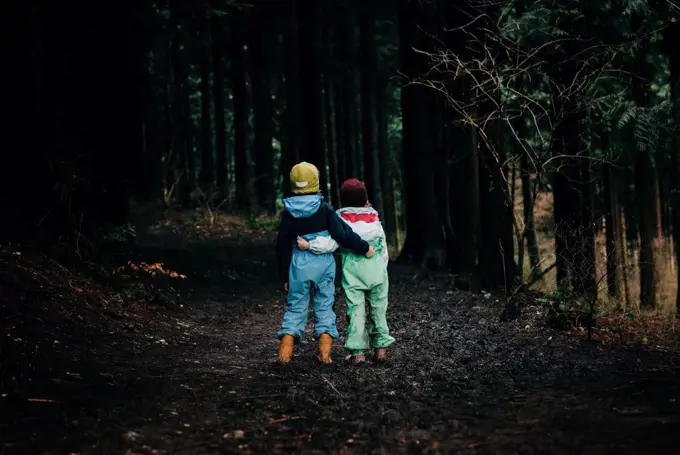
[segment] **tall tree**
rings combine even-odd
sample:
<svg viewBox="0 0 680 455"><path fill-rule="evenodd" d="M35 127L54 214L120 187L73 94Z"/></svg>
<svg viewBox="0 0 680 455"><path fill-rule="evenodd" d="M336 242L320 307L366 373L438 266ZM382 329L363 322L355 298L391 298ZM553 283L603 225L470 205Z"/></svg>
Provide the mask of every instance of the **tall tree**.
<svg viewBox="0 0 680 455"><path fill-rule="evenodd" d="M338 0L334 14L338 16L334 45L332 51L333 59L327 63L329 68L334 73L332 94L334 98L333 102L335 125L335 133L337 150L339 181L351 177L349 166L350 157L353 152L351 148L352 142L350 138L350 120L348 109L347 73L349 64L348 59L349 42L348 35L349 21L346 6L347 0Z"/></svg>
<svg viewBox="0 0 680 455"><path fill-rule="evenodd" d="M457 108L446 118L451 122L447 127L448 158L450 165L446 167L450 174L448 188L451 238L448 239L448 262L451 270L457 273L476 274L479 264L481 219L480 206L480 193L479 140L477 128L466 117L479 118L478 106L473 100L474 82L472 77L462 72L461 76L447 82L447 90L452 99L459 101L463 104L473 106L468 114ZM469 30L464 27L468 22L471 13L476 16L476 11L463 2L452 2L441 0L439 4L446 31L441 38L451 52L463 61L471 59L472 45ZM475 289L479 289L481 283L477 280L473 284Z"/></svg>
<svg viewBox="0 0 680 455"><path fill-rule="evenodd" d="M374 2L361 1L359 18L360 38L360 82L362 147L364 168L364 176L367 186L371 203L381 214L384 212L382 199L381 182L377 144L376 105L376 86L378 65L378 60L375 41L375 10L376 6Z"/></svg>
<svg viewBox="0 0 680 455"><path fill-rule="evenodd" d="M325 126L325 141L329 170L331 203L335 208L340 206L339 192L342 180L340 166L340 154L344 154L345 150L338 147L337 111L335 105L337 98L335 93L338 76L336 68L341 65L333 64L336 50L333 45L333 41L336 30L335 21L330 19L335 13L332 2L324 3L323 11L322 42L323 50L322 54L323 90L323 107Z"/></svg>
<svg viewBox="0 0 680 455"><path fill-rule="evenodd" d="M520 155L520 167L522 191L523 209L523 216L525 225L523 238L526 238L527 249L532 276L537 276L539 271L540 255L535 226L534 210L535 206L534 196L535 192L535 183L531 181L530 171L528 163L528 153L523 149L519 151ZM523 244L519 247L523 248ZM520 267L524 266L520 263Z"/></svg>
<svg viewBox="0 0 680 455"><path fill-rule="evenodd" d="M656 217L654 179L655 175L650 152L645 150L635 154L634 177L638 215L638 227L640 235L640 258L639 262L640 278L640 306L654 306L656 300L655 277L655 262L653 244L653 240L656 233ZM634 72L636 76L632 78L632 99L639 107L645 107L649 104L648 86L651 81L649 64L647 62L647 54L650 50L649 36L640 37L640 45L634 61ZM633 23L634 30L641 33L641 25L644 19L638 15L634 18Z"/></svg>
<svg viewBox="0 0 680 455"><path fill-rule="evenodd" d="M296 12L297 1L286 2L284 16L285 25L283 35L284 67L285 107L282 113L282 120L284 137L282 145L282 164L284 173L288 173L294 165L301 160L301 100L300 93L305 88L301 86L300 77L301 66L297 19ZM286 194L288 187L288 178L283 178L283 190Z"/></svg>
<svg viewBox="0 0 680 455"><path fill-rule="evenodd" d="M618 175L615 166L606 162L602 167L605 202L605 228L607 268L607 281L608 295L620 301L625 300L625 291L622 287L624 280L623 275L625 271L624 239L621 222L622 216L619 200ZM607 142L608 135L605 136L602 147L605 152L607 149Z"/></svg>
<svg viewBox="0 0 680 455"><path fill-rule="evenodd" d="M173 129L175 137L173 144L177 151L177 167L175 171L174 180L177 184L177 188L180 204L186 206L190 204L190 194L195 184L195 166L193 124L191 117L190 106L189 72L186 49L182 49L182 18L186 13L181 5L177 0L173 0L170 4L171 20L176 31L171 44L171 57L173 68L173 110L175 114L173 121Z"/></svg>
<svg viewBox="0 0 680 455"><path fill-rule="evenodd" d="M580 213L578 231L580 235L578 247L579 252L574 265L573 277L576 291L583 295L594 296L597 292L595 256L595 226L593 213L594 201L592 166L590 142L587 143L581 138L582 157L579 161L580 173L580 183L579 187L580 199Z"/></svg>
<svg viewBox="0 0 680 455"><path fill-rule="evenodd" d="M500 98L500 87L492 87L488 89L476 88L476 95L479 100L479 116L475 122L478 127L477 136L479 140L479 188L480 212L482 219L480 230L478 280L483 288L492 289L502 289L508 292L514 287L517 268L514 257L513 214L507 181L506 148L503 138L503 126L497 108ZM485 59L488 54L493 62L500 62L502 53L493 37L498 35L497 25L500 9L497 5L484 3L480 8L483 15L475 34L473 48L476 58ZM493 221L488 217L493 216Z"/></svg>
<svg viewBox="0 0 680 455"><path fill-rule="evenodd" d="M394 161L392 158L392 152L389 139L388 92L391 87L384 71L381 76L376 78L377 130L377 145L380 168L382 201L383 206L381 214L382 221L386 234L388 244L397 246L397 238L398 224L395 192L394 171Z"/></svg>
<svg viewBox="0 0 680 455"><path fill-rule="evenodd" d="M517 269L514 259L513 217L503 165L505 158L502 141L497 140L502 136L499 131L501 125L496 121L481 120L480 124L487 122L487 126L478 132L479 142L479 167L480 211L482 219L480 230L478 279L482 288L491 289L502 289L509 293L514 285ZM484 119L491 114L488 110L490 99L480 108L480 119Z"/></svg>
<svg viewBox="0 0 680 455"><path fill-rule="evenodd" d="M672 115L675 128L671 153L672 178L671 191L673 236L675 249L676 261L676 270L677 282L680 283L680 49L677 45L678 39L680 39L680 22L674 21L665 32L664 40L666 49L670 62L670 76L669 80L671 88L672 108ZM680 290L676 292L676 312L680 317Z"/></svg>
<svg viewBox="0 0 680 455"><path fill-rule="evenodd" d="M320 172L320 186L322 194L327 195L327 161L325 152L322 91L322 72L319 47L321 42L320 24L321 16L321 3L317 0L297 0L298 34L298 43L301 57L299 64L300 89L304 96L301 103L301 158L316 165Z"/></svg>
<svg viewBox="0 0 680 455"><path fill-rule="evenodd" d="M253 19L249 36L251 52L251 78L253 101L254 133L253 154L255 165L255 191L257 196L258 206L262 207L266 213L272 216L275 212L276 192L274 186L274 159L273 140L275 131L274 118L274 104L272 96L274 81L274 68L272 64L274 60L274 21L271 15L272 11L268 4L264 3L255 6L253 13Z"/></svg>
<svg viewBox="0 0 680 455"><path fill-rule="evenodd" d="M256 196L252 190L253 172L248 147L248 120L249 116L247 78L247 37L246 30L248 17L246 13L237 9L232 13L231 22L231 71L233 102L234 148L234 164L236 199L236 207L242 210L256 211Z"/></svg>
<svg viewBox="0 0 680 455"><path fill-rule="evenodd" d="M404 190L406 197L406 240L401 254L403 259L420 262L424 268L439 267L443 266L446 252L433 178L432 155L433 151L428 132L428 122L435 119L428 119L428 110L436 95L419 84L407 84L402 89L401 100L402 106L404 173ZM427 60L414 49L424 49L426 45L425 33L421 31L421 26L427 28L428 5L403 0L399 5L399 18L400 60L403 74L410 80L414 80L422 75L427 69Z"/></svg>
<svg viewBox="0 0 680 455"><path fill-rule="evenodd" d="M199 180L201 187L205 190L211 191L215 183L215 160L213 148L212 133L212 120L211 115L212 101L210 77L211 75L211 64L210 60L211 48L211 43L210 22L207 12L204 12L201 21L201 26L200 37L201 41L200 58L200 72L201 80L200 84L201 102L200 137L201 135L201 166L199 174Z"/></svg>
<svg viewBox="0 0 680 455"><path fill-rule="evenodd" d="M229 190L228 169L227 128L225 116L225 106L224 99L225 93L223 60L222 56L225 50L223 33L222 35L223 21L222 16L218 14L214 14L211 21L212 35L212 41L213 85L214 107L215 149L215 169L217 190L222 198L227 198Z"/></svg>

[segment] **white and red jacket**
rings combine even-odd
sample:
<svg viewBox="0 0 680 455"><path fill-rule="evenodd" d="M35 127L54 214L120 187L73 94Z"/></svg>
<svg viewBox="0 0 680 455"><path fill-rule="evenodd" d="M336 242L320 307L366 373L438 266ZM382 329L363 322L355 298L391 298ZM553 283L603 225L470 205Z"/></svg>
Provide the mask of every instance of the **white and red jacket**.
<svg viewBox="0 0 680 455"><path fill-rule="evenodd" d="M337 210L336 212L344 222L348 224L356 234L369 243L380 242L382 247L380 251L381 256L387 265L389 258L385 234L377 211L370 207L348 207ZM321 254L335 251L340 245L330 237L318 237L310 242L310 251L316 254Z"/></svg>

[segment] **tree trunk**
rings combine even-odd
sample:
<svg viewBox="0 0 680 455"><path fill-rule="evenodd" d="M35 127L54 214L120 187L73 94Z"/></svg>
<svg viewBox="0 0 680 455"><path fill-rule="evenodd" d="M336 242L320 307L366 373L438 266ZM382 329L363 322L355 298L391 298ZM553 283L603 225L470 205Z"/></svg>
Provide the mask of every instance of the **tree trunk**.
<svg viewBox="0 0 680 455"><path fill-rule="evenodd" d="M638 215L635 202L637 197L636 192L633 188L635 180L632 166L630 166L625 169L623 176L624 181L623 202L625 217L625 225L626 241L632 245L633 249L638 248L639 239L638 226L639 213Z"/></svg>
<svg viewBox="0 0 680 455"><path fill-rule="evenodd" d="M672 171L673 162L669 154L657 154L655 158L657 174L657 178L659 183L659 195L661 218L661 230L664 240L669 240L672 235L671 217L672 207L671 199ZM670 247L670 242L665 243Z"/></svg>
<svg viewBox="0 0 680 455"><path fill-rule="evenodd" d="M174 113L173 128L175 132L175 146L177 157L177 166L173 180L177 182L176 191L180 205L188 207L190 195L194 181L194 173L192 131L191 119L189 114L188 78L186 64L182 61L183 57L180 53L179 37L175 36L172 44L173 78L174 103L173 108Z"/></svg>
<svg viewBox="0 0 680 455"><path fill-rule="evenodd" d="M361 90L360 77L359 72L353 70L351 77L351 90L353 94L358 94L352 96L352 113L354 149L354 153L353 160L355 164L357 174L355 176L361 180L365 180L365 164L363 158L363 134L361 120L361 98L360 94Z"/></svg>
<svg viewBox="0 0 680 455"><path fill-rule="evenodd" d="M656 233L656 204L654 180L656 175L648 152L638 152L635 161L634 176L638 214L638 228L640 235L640 252L639 259L640 281L640 307L654 307L656 302L655 275L654 240ZM647 84L651 79L651 69L646 61L649 48L648 38L643 37L641 47L638 51L634 74L639 76L632 78L632 98L639 107L645 107L649 105ZM639 17L636 21L642 21Z"/></svg>
<svg viewBox="0 0 680 455"><path fill-rule="evenodd" d="M165 144L164 166L163 170L164 180L164 200L168 204L172 201L173 197L174 189L177 184L175 173L178 166L177 133L174 127L176 112L174 100L174 73L173 69L174 47L170 45L166 55L168 72L167 80L164 85L165 105L165 120L164 131L166 138Z"/></svg>
<svg viewBox="0 0 680 455"><path fill-rule="evenodd" d="M334 207L339 208L340 206L339 192L342 182L340 181L338 151L335 132L336 132L333 101L334 99L332 78L328 69L324 72L324 109L326 132L326 147L329 164L331 191L331 202Z"/></svg>
<svg viewBox="0 0 680 455"><path fill-rule="evenodd" d="M384 211L382 199L381 182L376 135L377 130L376 121L376 96L377 66L377 52L375 42L375 6L369 2L361 2L360 23L360 48L361 52L360 67L362 145L364 169L364 177L371 203L381 215Z"/></svg>
<svg viewBox="0 0 680 455"><path fill-rule="evenodd" d="M659 177L658 163L654 170L654 191L655 209L656 215L655 219L656 223L656 229L655 238L659 241L663 240L664 235L663 228L663 224L661 191L660 176Z"/></svg>
<svg viewBox="0 0 680 455"><path fill-rule="evenodd" d="M196 145L197 137L196 124L195 126L191 112L191 91L189 75L187 71L183 86L182 94L183 98L183 122L186 126L186 164L188 180L187 193L188 203L191 204L191 194L197 185Z"/></svg>
<svg viewBox="0 0 680 455"><path fill-rule="evenodd" d="M354 173L352 167L352 157L354 150L352 137L353 132L351 112L351 97L354 92L349 84L350 72L353 67L350 61L350 55L351 41L349 35L351 24L348 12L347 0L339 0L337 8L338 24L336 28L337 34L333 51L336 76L333 80L335 85L334 90L335 124L339 166L339 182L359 175Z"/></svg>
<svg viewBox="0 0 680 455"><path fill-rule="evenodd" d="M301 105L301 150L302 158L316 165L320 173L320 189L322 194L327 197L327 162L323 134L324 130L323 113L320 51L319 47L321 38L319 22L321 18L321 3L317 0L297 0L298 39L300 55L305 57L299 61L300 89L304 94Z"/></svg>
<svg viewBox="0 0 680 455"><path fill-rule="evenodd" d="M559 158L554 162L553 184L555 245L557 286L569 288L573 286L575 278L584 271L577 270L576 265L578 260L580 236L578 232L581 216L579 203L581 198L579 187L580 178L579 149L579 136L578 121L569 102L562 99L563 104L557 112L567 112L564 118L557 120L557 129L553 146L553 157L566 155L566 158Z"/></svg>
<svg viewBox="0 0 680 455"><path fill-rule="evenodd" d="M235 11L232 15L231 26L232 30L231 39L231 71L233 100L234 148L234 160L235 188L236 196L235 201L237 209L256 212L256 197L251 184L253 174L249 157L247 141L248 135L248 121L249 111L248 106L247 73L246 38L245 34L247 18L243 12Z"/></svg>
<svg viewBox="0 0 680 455"><path fill-rule="evenodd" d="M674 23L665 31L665 45L670 58L670 79L673 120L675 128L673 139L673 144L670 155L672 172L671 190L673 241L675 247L676 261L676 280L680 284L680 49L677 45L677 42L680 37L680 24ZM676 294L676 314L680 317L680 287L679 285Z"/></svg>
<svg viewBox="0 0 680 455"><path fill-rule="evenodd" d="M403 150L404 162L404 191L406 198L406 239L402 254L402 259L419 262L424 269L435 269L443 267L446 253L433 178L432 146L429 140L428 129L428 121L435 120L427 118L429 104L436 95L418 84L402 87ZM399 18L400 54L402 71L410 78L417 77L427 64L420 55L413 51L414 47L422 46L422 36L418 28L423 24L421 8L426 6L404 0L400 4Z"/></svg>
<svg viewBox="0 0 680 455"><path fill-rule="evenodd" d="M353 69L346 82L346 104L345 109L347 113L346 119L349 144L347 152L348 154L348 173L347 178L355 178L362 179L361 164L359 159L360 155L360 132L357 111L357 104L355 94L357 92L354 77L355 77Z"/></svg>
<svg viewBox="0 0 680 455"><path fill-rule="evenodd" d="M499 88L492 91L477 90L476 96L480 99L479 117L477 121L479 145L479 178L481 223L480 227L479 258L477 279L482 288L491 289L502 289L508 296L516 285L517 267L514 257L513 213L507 180L506 154L501 120L497 118L496 105L501 96ZM496 43L488 39L489 30L494 30L500 10L496 5L490 4L484 7L484 15L476 31L476 36L479 44L473 45L473 52L478 56L484 56L488 53L495 54L492 58L497 61L501 58L501 53Z"/></svg>
<svg viewBox="0 0 680 455"><path fill-rule="evenodd" d="M397 240L397 232L398 226L397 219L396 202L394 197L393 178L393 169L394 165L390 148L388 132L388 114L387 116L388 102L387 88L389 85L386 76L378 80L376 88L376 98L378 137L378 150L379 162L381 166L381 186L383 198L383 210L381 217L385 231L388 244L396 247L398 243Z"/></svg>
<svg viewBox="0 0 680 455"><path fill-rule="evenodd" d="M201 36L203 42L200 54L200 64L201 80L200 84L201 100L201 167L199 175L199 182L202 189L208 193L205 195L209 198L215 182L215 161L213 152L212 133L210 78L210 32L208 19L205 19Z"/></svg>
<svg viewBox="0 0 680 455"><path fill-rule="evenodd" d="M92 58L103 55L110 56L109 63L99 67L100 75L88 74L97 83L96 106L114 106L119 102L119 108L112 109L115 114L114 121L107 121L112 116L108 113L95 120L99 130L94 133L99 138L100 144L94 147L99 158L96 163L100 178L103 198L99 202L99 206L94 212L100 220L89 226L99 228L112 223L120 225L129 220L129 197L140 189L143 181L149 178L154 201L160 189L160 160L153 164L149 174L144 173L141 169L129 169L144 148L145 132L144 127L146 123L144 113L149 91L148 52L151 42L151 34L144 25L144 19L150 11L149 3L142 1L133 6L122 4L120 17L125 21L123 27L115 20L104 22L112 27L101 29L101 23L92 24L98 30L98 40L100 44ZM112 44L109 37L116 32L121 40ZM153 159L159 159L159 153L149 152ZM119 124L119 129L112 131L111 124ZM125 90L114 90L116 83ZM82 113L96 112L96 108ZM86 90L83 96L89 96ZM120 100L118 95L124 92Z"/></svg>
<svg viewBox="0 0 680 455"><path fill-rule="evenodd" d="M639 218L640 246L639 266L640 272L640 306L645 307L651 307L655 305L655 283L654 279L655 269L653 242L655 231L655 217L653 168L649 156L644 153L639 153L635 165L635 181L637 197L637 206L640 214Z"/></svg>
<svg viewBox="0 0 680 455"><path fill-rule="evenodd" d="M621 224L621 210L619 205L617 172L614 166L607 164L603 165L603 177L605 197L605 224L606 246L607 280L608 293L610 297L617 299L619 303L628 304L624 301L625 293L621 291L624 283L625 262L623 230Z"/></svg>
<svg viewBox="0 0 680 455"><path fill-rule="evenodd" d="M535 186L530 177L530 171L528 168L528 159L527 152L522 149L520 159L520 166L523 201L523 213L525 228L525 235L532 277L536 277L539 273L540 255L535 227L534 217L535 201L534 203L535 190ZM523 264L519 264L519 267L523 268Z"/></svg>
<svg viewBox="0 0 680 455"><path fill-rule="evenodd" d="M448 252L448 265L454 273L467 274L475 280L472 284L473 290L480 291L480 285L478 273L480 246L481 215L480 210L480 189L479 146L477 128L467 123L459 113L450 112L446 124L446 137L449 161L448 170L449 174L448 195L450 232L447 240ZM450 51L465 60L473 58L473 47L470 42L470 37L462 28L468 21L467 11L463 11L455 2L440 0L439 7L447 30L441 37ZM460 77L448 84L447 90L457 99L464 100L472 104L473 95L472 91L473 81L468 77ZM478 109L475 104L470 113L473 118L478 118Z"/></svg>
<svg viewBox="0 0 680 455"><path fill-rule="evenodd" d="M224 49L222 34L221 32L223 24L220 16L216 15L212 18L213 85L214 106L215 150L215 168L217 189L222 200L228 198L229 194L228 166L229 158L227 146L227 131L225 117L224 90L224 72L222 56Z"/></svg>
<svg viewBox="0 0 680 455"><path fill-rule="evenodd" d="M272 96L273 77L274 73L271 63L273 59L273 30L274 24L267 16L266 5L255 7L253 24L250 28L251 70L251 83L253 100L254 140L252 154L254 158L255 170L254 186L257 202L257 208L261 207L269 215L275 215L276 194L274 180L274 159L273 140L275 128L274 121L274 106Z"/></svg>
<svg viewBox="0 0 680 455"><path fill-rule="evenodd" d="M582 295L586 295L590 298L595 298L597 294L596 282L597 278L597 272L595 264L595 249L594 240L595 234L593 212L593 182L591 169L592 163L589 157L589 146L585 146L585 151L583 156L579 159L580 171L580 213L578 230L579 236L579 249L577 259L574 264L575 268L572 275L578 277L574 282L576 291Z"/></svg>
<svg viewBox="0 0 680 455"><path fill-rule="evenodd" d="M510 200L506 181L503 177L503 169L504 155L501 140L497 140L500 135L500 125L495 121L489 121L483 132L484 139L480 130L479 157L480 163L479 168L480 212L482 217L480 232L479 273L478 280L483 289L501 289L508 294L515 284L517 269L514 259L513 214L510 205Z"/></svg>
<svg viewBox="0 0 680 455"><path fill-rule="evenodd" d="M327 20L323 23L322 33L323 55L322 63L323 71L323 100L325 128L325 137L326 153L328 160L330 183L330 192L331 204L336 208L340 208L339 192L341 184L339 168L340 165L336 125L337 121L334 103L336 98L334 92L336 87L335 82L337 76L335 73L333 63L335 56L334 49L331 39L331 34L334 30L333 23ZM323 10L324 17L328 17L335 12L330 8L330 4L326 4Z"/></svg>
<svg viewBox="0 0 680 455"><path fill-rule="evenodd" d="M344 77L340 80L336 80L334 86L333 92L334 98L333 106L335 111L334 116L335 120L336 140L339 180L340 186L344 180L349 177L348 152L349 144L347 128L349 124L347 112L345 109L346 105L345 96Z"/></svg>
<svg viewBox="0 0 680 455"><path fill-rule="evenodd" d="M456 146L453 153L452 162L451 194L456 196L451 198L452 227L454 238L451 244L452 250L448 252L449 262L453 272L475 274L477 270L479 261L481 217L480 206L480 173L478 152L479 148L477 129L459 121L452 133L452 140ZM460 86L460 93L464 93L468 84ZM474 285L475 290L479 290L480 286L479 282ZM477 115L473 110L472 115Z"/></svg>
<svg viewBox="0 0 680 455"><path fill-rule="evenodd" d="M301 116L300 111L300 66L296 9L296 1L290 1L285 16L286 25L283 36L284 58L285 86L286 99L282 122L285 134L282 146L282 164L284 177L282 181L284 195L288 195L290 185L288 174L293 166L300 161L301 154L300 149L301 134L300 129Z"/></svg>
<svg viewBox="0 0 680 455"><path fill-rule="evenodd" d="M143 158L142 173L144 177L139 180L140 186L136 194L140 200L152 204L157 204L163 201L164 172L163 161L163 153L167 148L167 139L164 134L167 126L165 107L166 101L164 89L161 96L157 97L150 93L140 93L139 101L142 105L144 110L143 117L143 145L142 154ZM143 86L148 87L150 83L150 76L147 65L143 73ZM163 77L168 78L168 71L164 68L158 70L163 72Z"/></svg>

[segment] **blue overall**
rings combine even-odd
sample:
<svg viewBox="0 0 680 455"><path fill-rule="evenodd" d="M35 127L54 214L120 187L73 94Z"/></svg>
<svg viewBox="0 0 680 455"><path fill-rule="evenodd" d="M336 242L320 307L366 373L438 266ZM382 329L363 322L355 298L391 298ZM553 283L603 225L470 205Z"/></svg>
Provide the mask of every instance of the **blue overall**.
<svg viewBox="0 0 680 455"><path fill-rule="evenodd" d="M336 267L333 253L318 254L297 249L297 235L309 241L320 236L331 236L339 243L363 255L368 249L368 245L346 225L320 195L303 195L284 199L285 212L283 216L277 241L277 253L281 270L281 274L288 283L289 288L286 307L281 328L277 334L278 339L287 334L292 335L299 341L303 339L308 316L308 309L312 286L314 289L313 306L315 323L314 336L316 339L325 332L335 339L339 338L336 323L336 315L333 308L335 299L335 279Z"/></svg>
<svg viewBox="0 0 680 455"><path fill-rule="evenodd" d="M310 288L314 287L313 305L314 315L314 337L318 338L322 333L327 333L336 340L339 336L336 325L336 315L333 308L335 296L335 282L336 266L333 254L329 253L319 255L306 251L300 250L294 246L289 273L289 289L287 299L287 305L281 329L278 334L279 338L285 334L290 334L300 341L303 337L308 318L308 308L310 297ZM318 236L329 235L327 231L317 235L313 234L302 236L309 241Z"/></svg>

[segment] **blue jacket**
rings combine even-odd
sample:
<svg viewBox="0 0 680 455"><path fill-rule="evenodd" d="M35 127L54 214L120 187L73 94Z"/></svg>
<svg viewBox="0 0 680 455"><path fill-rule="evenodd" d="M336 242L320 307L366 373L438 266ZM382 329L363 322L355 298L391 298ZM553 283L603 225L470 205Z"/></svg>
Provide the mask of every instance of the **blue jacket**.
<svg viewBox="0 0 680 455"><path fill-rule="evenodd" d="M302 236L326 232L344 248L355 251L360 254L365 254L369 248L369 244L354 233L350 226L343 222L331 206L323 200L323 196L316 195L303 195L290 197L283 200L285 209L283 213L277 236L276 248L280 277L287 283L293 249L298 236Z"/></svg>

